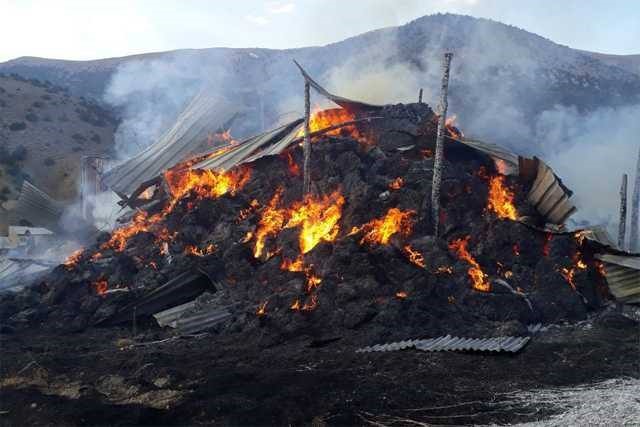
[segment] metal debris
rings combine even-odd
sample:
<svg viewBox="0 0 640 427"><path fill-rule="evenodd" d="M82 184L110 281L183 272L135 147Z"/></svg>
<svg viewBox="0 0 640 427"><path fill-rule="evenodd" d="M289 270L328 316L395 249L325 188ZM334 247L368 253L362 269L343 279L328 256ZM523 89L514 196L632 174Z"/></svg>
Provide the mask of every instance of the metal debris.
<svg viewBox="0 0 640 427"><path fill-rule="evenodd" d="M361 348L355 351L359 353L370 352L380 352L395 351L410 348L415 348L419 350L432 352L437 351L467 351L516 352L523 348L529 341L531 337L517 337L505 336L489 338L463 338L447 335L442 337L420 340L410 340L384 344L378 344L373 346Z"/></svg>
<svg viewBox="0 0 640 427"><path fill-rule="evenodd" d="M604 263L604 274L611 292L616 299L625 303L640 303L640 256L636 255L623 255L599 254L594 257Z"/></svg>

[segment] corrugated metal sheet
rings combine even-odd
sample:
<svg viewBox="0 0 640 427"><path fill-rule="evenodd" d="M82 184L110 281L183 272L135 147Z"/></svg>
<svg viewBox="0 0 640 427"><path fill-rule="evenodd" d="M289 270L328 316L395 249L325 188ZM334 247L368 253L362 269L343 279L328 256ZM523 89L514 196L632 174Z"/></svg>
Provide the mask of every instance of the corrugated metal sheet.
<svg viewBox="0 0 640 427"><path fill-rule="evenodd" d="M48 228L57 229L63 210L63 204L55 200L43 191L39 189L32 184L25 180L22 186L15 209L10 213L12 222L18 223L23 219L36 226L44 226Z"/></svg>
<svg viewBox="0 0 640 427"><path fill-rule="evenodd" d="M246 162L253 161L263 156L280 154L295 138L300 128L303 119L298 119L294 121L267 132L261 134L248 139L233 147L228 151L192 166L193 169L204 169L227 170Z"/></svg>
<svg viewBox="0 0 640 427"><path fill-rule="evenodd" d="M0 261L0 290L4 290L22 286L29 284L38 277L53 268L53 266L48 266L37 263L19 262L12 260L2 258Z"/></svg>
<svg viewBox="0 0 640 427"><path fill-rule="evenodd" d="M221 306L214 295L205 292L205 293L193 300L188 302L157 313L153 315L156 320L161 327L170 327L175 329L182 334L190 334L206 330L227 319L232 316L231 306Z"/></svg>
<svg viewBox="0 0 640 427"><path fill-rule="evenodd" d="M333 102L350 111L358 111L356 110L366 111L379 110L383 108L384 106L367 103L350 99L335 95L329 92L312 79L311 77L295 59L294 62L310 85L312 87L319 93Z"/></svg>
<svg viewBox="0 0 640 427"><path fill-rule="evenodd" d="M546 220L548 222L554 224L563 224L577 209L569 199L571 194L560 182L553 172L543 161L538 159L538 168L537 175L528 194L528 200Z"/></svg>
<svg viewBox="0 0 640 427"><path fill-rule="evenodd" d="M410 348L415 348L419 350L432 352L435 351L480 351L503 352L516 352L523 348L529 341L531 337L515 337L507 336L487 338L464 338L447 335L435 338L420 340L410 340L366 347L356 350L356 352L380 352L395 351Z"/></svg>
<svg viewBox="0 0 640 427"><path fill-rule="evenodd" d="M207 139L209 134L217 132L237 114L232 104L225 99L218 96L212 96L207 90L198 93L178 118L176 122L158 141L130 159L106 172L103 177L103 183L113 190L121 194L129 194L144 182L157 176L174 165L194 155L220 147L207 146Z"/></svg>
<svg viewBox="0 0 640 427"><path fill-rule="evenodd" d="M622 255L600 254L595 257L603 262L605 276L610 290L612 294L617 300L627 303L640 303L640 256L630 255L626 256Z"/></svg>
<svg viewBox="0 0 640 427"><path fill-rule="evenodd" d="M496 163L499 171L507 175L518 174L519 156L498 145L477 140L465 138L460 139L448 137L448 139L459 142L467 146L490 156ZM505 162L501 165L499 163L501 162Z"/></svg>

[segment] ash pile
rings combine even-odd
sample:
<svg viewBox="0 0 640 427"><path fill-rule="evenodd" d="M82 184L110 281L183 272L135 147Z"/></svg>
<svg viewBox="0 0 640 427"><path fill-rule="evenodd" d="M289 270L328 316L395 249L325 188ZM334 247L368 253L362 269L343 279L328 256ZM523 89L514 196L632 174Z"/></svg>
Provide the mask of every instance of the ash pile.
<svg viewBox="0 0 640 427"><path fill-rule="evenodd" d="M77 330L97 326L144 324L144 319L188 333L203 330L254 335L269 345L302 335L322 340L347 334L359 337L363 344L449 334L472 336L523 334L529 324L581 320L611 300L602 262L595 257L606 247L586 231L568 232L561 225L575 208L570 202L571 193L541 160L519 157L495 146L465 139L455 125L447 125L444 156L438 238L433 236L434 222L430 212L437 116L426 103L376 106L327 95L342 107L314 112L311 122L310 194L303 194L302 119L241 142L226 140L207 153L190 157L156 177L142 183L121 202L131 208L119 229L100 235L94 245L77 252L36 285L19 294L3 297L3 323L14 328L35 326Z"/></svg>

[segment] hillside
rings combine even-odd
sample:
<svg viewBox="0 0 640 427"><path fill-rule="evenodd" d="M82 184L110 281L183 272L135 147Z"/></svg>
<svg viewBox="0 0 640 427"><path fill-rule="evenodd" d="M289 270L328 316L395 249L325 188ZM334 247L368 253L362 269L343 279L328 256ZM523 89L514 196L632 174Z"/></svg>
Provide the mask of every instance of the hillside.
<svg viewBox="0 0 640 427"><path fill-rule="evenodd" d="M113 146L113 135L117 124L112 114L91 102L71 95L65 90L50 83L43 83L36 80L27 80L14 76L0 76L0 203L4 202L4 207L11 206L11 200L16 198L23 179L27 179L57 199L70 200L76 195L78 169L80 157L86 155L111 153ZM0 210L0 226L4 226L7 213Z"/></svg>

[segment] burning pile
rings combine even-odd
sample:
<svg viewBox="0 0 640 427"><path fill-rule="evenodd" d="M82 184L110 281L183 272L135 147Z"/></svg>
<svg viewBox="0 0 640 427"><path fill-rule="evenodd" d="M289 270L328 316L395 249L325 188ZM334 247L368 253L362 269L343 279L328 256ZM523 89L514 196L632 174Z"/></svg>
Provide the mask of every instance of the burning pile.
<svg viewBox="0 0 640 427"><path fill-rule="evenodd" d="M529 225L515 221L521 217L542 219L526 201L528 183L499 173L492 159L459 143L450 141L445 148L440 241L431 237L430 200L433 159L424 153L433 151L436 117L426 104L387 106L375 113L385 119L363 125L352 125L313 139L311 169L313 194L301 195L302 149L292 144L282 155L264 157L226 172L191 170L183 165L165 173L165 196L134 215L131 223L100 238L96 246L74 256L48 278L46 300L54 307L48 317L86 324L108 321L123 307L185 271L201 271L222 287L223 301L238 308L224 330L249 332L267 329L272 340L299 334L334 335L345 329L360 330L372 341L449 333L492 330L499 321L523 326L532 322L582 318L605 298L597 267L581 240L571 235L558 235L552 240ZM355 113L337 109L315 114L311 131L357 117ZM448 134L459 139L462 133L451 126ZM113 288L128 289L132 292L106 293Z"/></svg>

